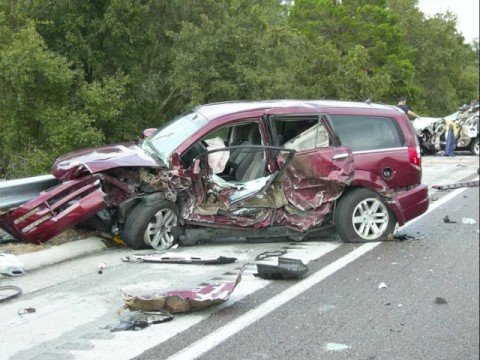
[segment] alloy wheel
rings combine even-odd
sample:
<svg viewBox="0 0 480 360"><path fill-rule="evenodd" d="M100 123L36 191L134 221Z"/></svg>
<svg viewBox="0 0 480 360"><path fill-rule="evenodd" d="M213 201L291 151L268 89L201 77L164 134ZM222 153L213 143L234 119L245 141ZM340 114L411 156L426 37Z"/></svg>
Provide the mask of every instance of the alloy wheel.
<svg viewBox="0 0 480 360"><path fill-rule="evenodd" d="M389 213L384 203L380 200L376 198L367 198L360 202L353 211L352 220L353 227L356 233L362 238L366 240L373 240L381 236L387 228L389 221Z"/></svg>
<svg viewBox="0 0 480 360"><path fill-rule="evenodd" d="M144 234L144 240L145 244L155 249L167 249L171 247L175 241L175 237L173 233L174 228L177 226L178 219L176 214L173 210L166 208L159 210L148 224Z"/></svg>

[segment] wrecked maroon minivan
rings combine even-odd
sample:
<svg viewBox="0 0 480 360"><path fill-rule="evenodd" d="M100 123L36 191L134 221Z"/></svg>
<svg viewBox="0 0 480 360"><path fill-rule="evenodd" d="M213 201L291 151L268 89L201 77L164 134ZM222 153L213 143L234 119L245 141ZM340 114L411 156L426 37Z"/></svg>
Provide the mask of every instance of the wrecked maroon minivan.
<svg viewBox="0 0 480 360"><path fill-rule="evenodd" d="M427 185L421 184L422 169L418 143L413 129L405 114L395 107L376 104L330 101L285 101L227 102L200 106L175 118L158 130L149 129L144 132L145 138L137 143L111 145L72 153L58 159L53 166L52 174L62 181L60 185L41 193L39 197L0 216L0 226L21 241L41 243L79 223L118 235L133 249L148 247L164 249L175 243L192 244L215 239L247 239L283 237L299 241L323 229L334 226L342 239L347 242L381 241L393 232L397 223L401 225L425 212L428 207Z"/></svg>

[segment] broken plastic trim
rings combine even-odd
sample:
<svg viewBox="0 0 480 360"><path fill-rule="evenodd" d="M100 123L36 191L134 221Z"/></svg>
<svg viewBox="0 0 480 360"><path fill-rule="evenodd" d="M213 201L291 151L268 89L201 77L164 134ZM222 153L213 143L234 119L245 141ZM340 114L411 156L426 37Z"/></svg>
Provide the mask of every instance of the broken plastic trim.
<svg viewBox="0 0 480 360"><path fill-rule="evenodd" d="M5 302L9 300L18 296L23 293L23 290L19 287L11 285L7 285L3 286L0 286L0 303ZM2 295L2 293L7 292L12 292L13 290L13 293L9 295Z"/></svg>
<svg viewBox="0 0 480 360"><path fill-rule="evenodd" d="M201 255L182 254L169 253L157 254L136 255L128 256L121 259L125 262L139 261L153 263L183 264L201 264L205 265L216 264L227 264L236 262L238 258L221 256Z"/></svg>
<svg viewBox="0 0 480 360"><path fill-rule="evenodd" d="M308 266L304 264L300 259L283 258L279 257L278 260L278 265L262 264L257 264L257 274L253 275L264 279L275 280L285 280L297 278L302 275L308 272Z"/></svg>
<svg viewBox="0 0 480 360"><path fill-rule="evenodd" d="M140 311L134 313L127 316L122 317L119 322L116 326L109 330L113 332L118 331L124 331L131 330L135 331L143 329L151 325L156 324L167 322L173 320L174 316L168 313L160 311Z"/></svg>

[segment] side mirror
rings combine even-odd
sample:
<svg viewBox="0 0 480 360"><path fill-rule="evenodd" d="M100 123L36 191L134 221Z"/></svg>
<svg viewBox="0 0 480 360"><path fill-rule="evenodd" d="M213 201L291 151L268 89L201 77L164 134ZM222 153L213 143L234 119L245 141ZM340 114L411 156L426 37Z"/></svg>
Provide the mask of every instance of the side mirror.
<svg viewBox="0 0 480 360"><path fill-rule="evenodd" d="M144 130L143 130L142 134L142 138L147 138L153 134L153 133L157 131L157 128L149 128Z"/></svg>

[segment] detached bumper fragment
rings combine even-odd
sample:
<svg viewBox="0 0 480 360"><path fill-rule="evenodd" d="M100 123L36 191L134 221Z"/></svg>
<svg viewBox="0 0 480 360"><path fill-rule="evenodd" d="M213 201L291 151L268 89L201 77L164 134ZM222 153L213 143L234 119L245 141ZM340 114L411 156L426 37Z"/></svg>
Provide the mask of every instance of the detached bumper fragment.
<svg viewBox="0 0 480 360"><path fill-rule="evenodd" d="M43 192L36 198L4 214L0 215L0 227L20 241L35 243L43 243L67 229L75 225L98 212L106 207L105 199L105 195L100 186L100 180L93 176L88 176L75 180L67 181L55 187Z"/></svg>
<svg viewBox="0 0 480 360"><path fill-rule="evenodd" d="M286 258L278 257L278 265L264 264L257 264L257 274L253 275L264 279L275 280L285 280L297 278L304 274L308 272L308 266L304 264L301 260L297 259Z"/></svg>

